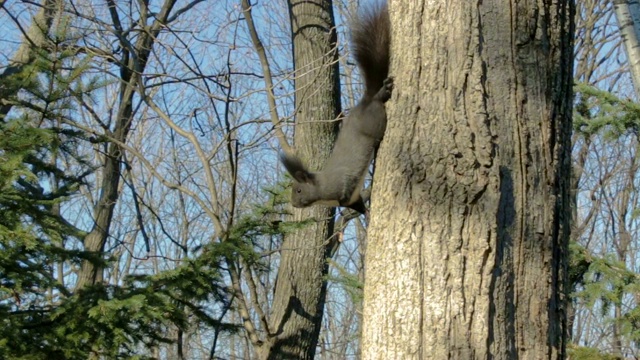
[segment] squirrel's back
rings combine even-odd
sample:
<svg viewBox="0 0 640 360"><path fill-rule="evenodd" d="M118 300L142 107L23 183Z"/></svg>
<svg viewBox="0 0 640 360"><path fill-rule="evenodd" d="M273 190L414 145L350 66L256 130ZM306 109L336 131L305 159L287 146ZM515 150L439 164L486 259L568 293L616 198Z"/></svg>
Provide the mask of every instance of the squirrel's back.
<svg viewBox="0 0 640 360"><path fill-rule="evenodd" d="M377 5L369 7L361 11L352 24L351 33L354 57L359 66L365 81L365 98L371 98L378 92L383 85L383 81L388 77L389 69L391 36L390 29L390 23L387 5L386 3L378 3Z"/></svg>

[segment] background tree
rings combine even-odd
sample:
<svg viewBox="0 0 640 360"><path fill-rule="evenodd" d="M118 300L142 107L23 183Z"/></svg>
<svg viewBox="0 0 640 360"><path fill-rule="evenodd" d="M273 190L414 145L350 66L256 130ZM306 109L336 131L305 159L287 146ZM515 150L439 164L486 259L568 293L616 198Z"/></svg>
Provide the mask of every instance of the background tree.
<svg viewBox="0 0 640 360"><path fill-rule="evenodd" d="M328 268L327 260L331 257L337 239L334 235L334 210L327 207L312 207L307 209L294 209L294 220L315 219L314 223L284 238L269 324L270 333L263 358L276 359L291 358L312 359L316 351L325 302ZM312 169L320 169L328 158L336 133L338 123L334 121L341 111L338 70L337 34L332 1L288 1L291 27L296 98L295 107L296 111L295 144L296 151Z"/></svg>
<svg viewBox="0 0 640 360"><path fill-rule="evenodd" d="M193 204L185 197L174 207L183 211L179 228L167 222L175 215L153 205L162 199L181 199L168 189L179 187L184 168L167 182L163 172L152 171L171 161L180 168L181 153L174 151L185 145L175 143L165 152L146 152L142 157L140 148L164 145L162 140L152 143L140 139L159 134L150 130L148 103L152 104L141 84L158 89L150 79L163 80L156 70L169 67L158 49L152 54L149 40L174 41L166 25L174 21L178 29L181 17L195 6L197 2L171 12L172 3L164 11L149 13L147 8L137 8L143 15L122 16L117 7L102 7L86 2L62 7L55 26L40 29L42 42L24 41L31 46L29 61L2 83L12 86L3 102L12 106L4 121L10 134L41 134L40 127L64 136L51 140L49 135L25 136L25 148L13 146L17 140L11 140L5 149L12 158L32 161L38 154L51 168L42 170L24 164L35 176L28 175L15 160L3 175L3 186L21 189L26 183L46 198L22 197L28 204L16 208L3 247L9 256L14 248L17 261L10 255L2 274L12 274L2 294L8 332L4 333L0 343L9 344L1 356L14 357L29 354L37 358L55 354L68 358L80 358L138 354L142 356L162 353L162 344L169 343L169 358L201 357L213 351L194 348L185 332L210 331L215 335L235 327L220 325L232 299L221 282L225 280L220 272L222 261L231 255L240 253L242 236L235 235L235 245L197 247L189 240L199 235L188 226L202 215L191 211ZM42 231L42 220L34 217L31 208L40 209L48 226L56 229L57 234L44 233L29 241L33 251L22 251L26 240L15 243L14 232L21 226L37 234ZM15 14L39 12L28 4L3 3L3 13L18 30L30 19ZM14 273L13 262L33 263L34 270L51 272L43 281L23 283L31 270ZM95 176L90 171L76 187L67 188L62 181L74 174L81 174L88 169L98 169ZM152 187L164 180L168 187L155 194ZM125 193L125 206L118 206L116 200ZM105 14L112 21L113 29L102 21ZM63 149L73 149L74 157L64 156ZM159 30L153 19L160 19L165 25ZM132 140L126 135L132 128L137 130ZM111 46L111 41L119 42L125 49ZM180 47L174 46L170 48L175 55ZM138 26L150 31L132 31ZM111 38L112 30L120 35ZM167 162L156 161L166 156ZM85 159L82 164L72 159Z"/></svg>
<svg viewBox="0 0 640 360"><path fill-rule="evenodd" d="M306 225L289 223L280 182L282 174L276 156L285 135L292 136L292 119L301 120L298 128L331 125L339 109L295 113L295 102L330 104L317 90L329 91L330 87L293 87L308 74L325 74L338 61L343 109L354 107L361 84L348 55L347 20L359 5L356 1L333 1L338 58L330 45L317 59L297 57L299 72L294 73L292 45L292 33L288 6L281 2L248 3L268 63L269 77L249 32L242 0L191 3L175 7L155 38L137 87L132 87L131 129L123 142L115 138L116 118L123 99L120 94L133 62L124 61L143 52L136 44L158 18L164 2L107 4L88 0L77 2L0 2L0 28L3 32L0 65L4 149L3 172L3 198L23 204L2 213L12 215L10 234L21 226L25 238L3 248L7 267L15 261L32 261L33 267L5 278L38 285L32 288L5 283L1 294L2 318L11 319L4 328L3 339L14 339L16 332L27 331L23 344L46 342L44 335L68 330L61 349L29 347L40 354L76 349L81 359L91 353L181 358L254 357L257 349L275 348L277 341L312 334L318 325L318 316L299 325L297 312L281 324L291 328L270 339L271 321L278 321L273 292L282 254L324 256L328 253L302 239L299 247L282 246L284 233ZM574 286L572 296L573 350L631 357L638 355L636 340L637 211L636 136L634 94L613 5L609 0L578 1L575 77L579 82L573 153L573 187L576 200L572 238L578 243L570 272ZM316 286L299 309L325 303L317 347L310 341L298 349L322 359L358 358L361 287L366 226L358 220L345 233L330 263L293 261L288 273L304 272L296 266L315 268L309 276L326 285L326 293ZM119 178L103 252L84 252L83 240L94 227L105 174L106 154L117 145L120 150ZM35 209L56 228L60 241L49 240L38 221L27 214ZM481 126L455 133L456 144L476 144ZM96 269L94 278L75 291L83 260ZM438 89L419 108L449 108ZM133 335L126 350L104 341L116 338L111 330ZM458 171L467 152L455 151L444 155ZM324 151L331 147L331 141L317 143L315 138L295 144ZM125 320L139 313L142 333ZM278 275L279 300L290 294ZM500 150L504 143L493 139L486 148ZM76 346L80 338L97 345L93 347ZM158 336L141 342L145 330ZM435 40L459 41L439 33ZM482 85L504 77L491 74ZM435 125L445 123L440 116L432 116ZM401 154L420 154L408 146ZM310 154L319 168L325 161ZM439 69L453 60L423 69ZM433 34L428 21L422 34ZM56 315L59 322L50 322L47 313ZM486 60L488 72L497 60ZM39 245L23 251L23 243ZM471 134L473 140L463 140L460 134ZM37 169L33 164L36 160L47 168ZM157 315L171 313L170 320ZM76 336L88 330L90 337ZM518 43L530 45L528 37ZM486 98L495 99L495 89ZM331 37L322 37L325 46Z"/></svg>
<svg viewBox="0 0 640 360"><path fill-rule="evenodd" d="M62 221L76 230L59 247L76 255L64 258L48 258L57 289L67 295L43 297L42 307L65 310L70 338L64 340L65 347L79 351L66 357L133 355L172 358L252 357L259 351L300 336L308 340L301 348L303 353L315 352L328 279L326 257L330 252L323 234L322 249L300 239L303 252L319 256L313 264L293 261L294 265L311 266L315 285L306 287L312 291L296 308L317 309L315 317L298 324L297 314L272 312L274 288L283 234L302 227L290 222L282 203L281 173L276 171L278 145L273 136L283 138L282 126L292 117L294 104L289 19L287 8L277 3L264 3L252 9L256 28L269 61L273 82L263 93L265 74L246 24L241 1L174 3L98 3L90 1L56 3L57 13L46 28L36 25L44 42L37 42L26 31L36 20L41 7L33 3L3 2L0 26L11 39L2 40L9 52L17 53L22 36L30 53L58 54L64 50L66 59L57 66L28 71L35 80L43 76L60 77L59 87L66 90L64 109L47 120L73 133L76 142L64 138L41 150L48 159L58 146L70 146L84 163L57 156L54 161L62 173L79 174L88 171L72 196L61 196L56 208ZM344 309L355 305L339 283L333 282L331 326L324 328L322 349L328 354L350 351L357 315ZM333 87L321 89L336 93L338 60L347 73L353 66L342 57L336 58L334 44L325 48L324 61L306 65L299 76L326 70ZM16 120L27 107L41 118L44 111L18 81L2 102L12 104L6 120ZM325 115L310 110L307 124L334 127L339 108L337 94ZM347 249L334 264L347 272L360 261L350 235L346 235ZM21 312L28 294L7 292L2 298L9 306L9 312ZM283 333L267 337L270 320L282 316ZM337 29L332 26L319 29L324 42L335 41ZM57 49L49 43L61 24L65 37ZM72 88L60 75L76 69ZM341 3L338 8L344 17L354 8ZM315 218L330 222L329 209L318 208L324 215ZM51 185L47 176L36 180L45 190ZM42 356L52 349L32 348L33 353ZM11 68L11 59L3 58L2 71ZM16 167L6 184L14 185ZM301 101L317 94L297 94ZM27 332L25 344L36 334ZM331 14L331 8L324 7L323 14ZM90 345L77 347L77 340ZM279 108L282 116L270 111ZM349 83L349 91L359 84ZM275 295L288 303L286 296Z"/></svg>
<svg viewBox="0 0 640 360"><path fill-rule="evenodd" d="M640 63L639 41L640 35L640 4L638 1L618 0L613 2L615 13L619 27L619 31L624 44L627 58L629 62L629 70L637 93L640 92Z"/></svg>
<svg viewBox="0 0 640 360"><path fill-rule="evenodd" d="M635 243L637 228L637 167L636 163L637 141L636 119L634 102L624 98L636 98L630 72L632 63L627 61L623 45L624 34L618 27L613 1L585 1L578 3L577 22L575 79L578 83L576 101L573 143L575 205L572 237L575 242L570 271L573 285L571 320L573 324L572 351L575 358L596 358L633 357L638 355L637 342L638 327L634 319L637 308L637 247Z"/></svg>
<svg viewBox="0 0 640 360"><path fill-rule="evenodd" d="M127 356L135 355L137 346L153 347L170 340L162 330L168 326L188 327L186 310L175 306L176 300L185 306L197 321L207 322L211 327L225 329L224 325L208 316L199 304L210 298L224 303L224 292L219 281L219 269L214 268L206 273L194 271L188 266L157 276L141 275L123 280L120 284L98 284L73 292L69 274L82 262L105 264L92 252L80 250L74 247L87 233L67 220L68 206L91 177L93 168L82 152L82 144L89 141L84 132L68 126L69 115L74 111L74 99L100 90L105 84L88 76L89 63L77 60L67 22L60 22L52 33L43 34L43 49L32 49L31 62L21 67L19 71L5 78L8 87L21 90L5 97L12 110L0 123L2 164L0 206L3 216L0 225L0 276L0 312L3 324L0 334L0 358L45 358L52 357L70 359ZM219 252L203 261L191 263L201 269L219 261ZM184 287L186 277L192 282L200 280L198 293Z"/></svg>
<svg viewBox="0 0 640 360"><path fill-rule="evenodd" d="M427 6L421 2L393 2L390 6L394 35L392 68L399 86L389 105L389 125L378 158L366 260L363 344L364 358L483 358L490 356L502 359L564 357L567 328L565 317L567 250L569 232L570 138L571 133L573 1L560 1L468 3L432 2Z"/></svg>

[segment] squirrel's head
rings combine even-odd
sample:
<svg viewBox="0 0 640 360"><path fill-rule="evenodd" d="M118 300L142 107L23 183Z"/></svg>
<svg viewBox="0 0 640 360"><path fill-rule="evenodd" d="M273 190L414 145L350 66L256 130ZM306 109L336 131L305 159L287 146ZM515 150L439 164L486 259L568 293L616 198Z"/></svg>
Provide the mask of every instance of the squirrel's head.
<svg viewBox="0 0 640 360"><path fill-rule="evenodd" d="M317 193L317 187L314 174L308 172L303 174L301 173L294 176L294 180L292 183L292 189L291 202L294 207L301 208L310 206L316 202L317 198L316 191Z"/></svg>
<svg viewBox="0 0 640 360"><path fill-rule="evenodd" d="M297 156L289 154L281 153L280 158L286 169L293 178L292 187L291 203L294 207L301 208L310 206L318 200L318 186L316 176L307 170L301 161Z"/></svg>

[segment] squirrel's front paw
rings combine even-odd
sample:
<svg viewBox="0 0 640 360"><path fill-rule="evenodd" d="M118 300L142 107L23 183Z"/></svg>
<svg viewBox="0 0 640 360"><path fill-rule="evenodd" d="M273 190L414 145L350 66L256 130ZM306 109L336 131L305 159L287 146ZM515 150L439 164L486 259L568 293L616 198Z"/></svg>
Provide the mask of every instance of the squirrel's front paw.
<svg viewBox="0 0 640 360"><path fill-rule="evenodd" d="M378 91L377 97L383 102L385 102L389 100L391 96L394 85L393 82L394 81L393 77L388 77L383 81L383 85L379 92Z"/></svg>

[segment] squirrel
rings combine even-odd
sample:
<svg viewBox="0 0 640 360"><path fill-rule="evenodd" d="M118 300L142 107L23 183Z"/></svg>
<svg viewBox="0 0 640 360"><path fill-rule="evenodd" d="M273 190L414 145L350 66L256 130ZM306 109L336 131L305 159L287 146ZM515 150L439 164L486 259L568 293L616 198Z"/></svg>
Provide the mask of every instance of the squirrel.
<svg viewBox="0 0 640 360"><path fill-rule="evenodd" d="M366 209L361 192L368 167L384 135L387 121L385 103L390 99L393 86L393 78L388 76L390 59L390 45L391 39L388 9L386 4L379 4L361 13L352 24L351 33L354 57L364 77L365 91L361 100L344 121L330 156L321 172L310 172L297 155L286 153L280 153L281 161L293 178L291 202L294 207L300 208L318 204L347 207L366 215Z"/></svg>

